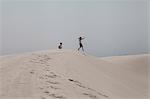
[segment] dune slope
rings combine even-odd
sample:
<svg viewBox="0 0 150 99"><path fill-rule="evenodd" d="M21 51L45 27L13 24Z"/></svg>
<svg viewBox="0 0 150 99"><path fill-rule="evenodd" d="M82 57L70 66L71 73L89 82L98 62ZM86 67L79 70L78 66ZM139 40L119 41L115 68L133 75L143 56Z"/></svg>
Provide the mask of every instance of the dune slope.
<svg viewBox="0 0 150 99"><path fill-rule="evenodd" d="M100 59L88 55L84 55L78 52L70 50L51 50L49 51L44 51L28 53L18 55L2 56L0 58L0 88L0 99L148 99L148 72L149 60L149 55L141 56L144 58L138 58L138 64L135 57L131 56L128 58L130 61L124 60L122 57L118 58L114 57L108 58L100 58ZM132 57L133 61L131 61L131 57ZM145 62L146 59L146 64Z"/></svg>

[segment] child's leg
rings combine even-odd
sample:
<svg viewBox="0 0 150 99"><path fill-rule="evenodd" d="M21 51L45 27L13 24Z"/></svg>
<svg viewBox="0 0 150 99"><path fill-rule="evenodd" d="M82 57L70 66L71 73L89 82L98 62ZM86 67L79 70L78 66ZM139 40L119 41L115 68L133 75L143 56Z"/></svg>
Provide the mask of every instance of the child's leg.
<svg viewBox="0 0 150 99"><path fill-rule="evenodd" d="M78 50L79 51L81 47L79 47Z"/></svg>
<svg viewBox="0 0 150 99"><path fill-rule="evenodd" d="M82 46L82 51L84 51L84 48Z"/></svg>

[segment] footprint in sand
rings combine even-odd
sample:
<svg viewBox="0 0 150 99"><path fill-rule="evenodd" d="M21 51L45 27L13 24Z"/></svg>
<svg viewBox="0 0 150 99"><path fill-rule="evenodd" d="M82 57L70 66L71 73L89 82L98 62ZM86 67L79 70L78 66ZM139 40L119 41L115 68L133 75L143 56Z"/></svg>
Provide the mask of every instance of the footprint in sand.
<svg viewBox="0 0 150 99"><path fill-rule="evenodd" d="M53 84L59 84L61 83L54 81L49 81L51 80L45 82L48 82L46 83Z"/></svg>
<svg viewBox="0 0 150 99"><path fill-rule="evenodd" d="M35 70L31 70L30 73L30 74L34 74L35 72Z"/></svg>
<svg viewBox="0 0 150 99"><path fill-rule="evenodd" d="M88 91L91 91L93 94L93 92L102 97L109 98L108 96L96 91L96 90L93 89L85 86L80 82L72 79L67 79L72 82L73 82L79 87L84 89ZM98 96L92 94L86 93L84 93L82 94L88 96L93 99L97 99Z"/></svg>
<svg viewBox="0 0 150 99"><path fill-rule="evenodd" d="M49 94L51 92L48 91L44 91L45 94Z"/></svg>
<svg viewBox="0 0 150 99"><path fill-rule="evenodd" d="M35 55L35 58L31 59L30 62L35 63L41 64L45 64L48 63L49 59L50 61L51 59L48 55L44 55L32 54ZM50 65L45 65L48 66Z"/></svg>
<svg viewBox="0 0 150 99"><path fill-rule="evenodd" d="M92 99L97 99L99 98L95 95L88 93L83 93L83 95L90 97Z"/></svg>
<svg viewBox="0 0 150 99"><path fill-rule="evenodd" d="M49 79L60 78L61 76L54 74L56 73L50 72L49 74L45 74L45 75L39 77L39 79ZM44 70L47 71L51 71L49 70ZM34 72L29 72L32 73Z"/></svg>
<svg viewBox="0 0 150 99"><path fill-rule="evenodd" d="M37 87L41 90L44 90L44 88L42 87Z"/></svg>
<svg viewBox="0 0 150 99"><path fill-rule="evenodd" d="M49 88L56 90L60 89L62 88L55 87L57 86L50 86Z"/></svg>
<svg viewBox="0 0 150 99"><path fill-rule="evenodd" d="M45 79L51 79L60 78L62 77L58 75L53 72L48 72L51 70L47 69L49 70L46 69L45 71L47 71L47 74L46 74L40 77L43 77Z"/></svg>
<svg viewBox="0 0 150 99"><path fill-rule="evenodd" d="M69 81L73 82L78 86L83 88L87 88L86 87L82 85L83 84L78 81L72 79L68 79Z"/></svg>
<svg viewBox="0 0 150 99"><path fill-rule="evenodd" d="M45 95L45 97L43 96L45 98L47 95L48 99L49 99L53 98L60 99L66 99L64 95L59 94L55 93L50 93L50 91L47 91L47 90L43 92ZM50 98L50 97L51 97L52 98Z"/></svg>
<svg viewBox="0 0 150 99"><path fill-rule="evenodd" d="M57 99L65 99L67 98L63 95L55 94L56 93L52 94L49 94L49 96Z"/></svg>
<svg viewBox="0 0 150 99"><path fill-rule="evenodd" d="M110 98L108 96L101 93L91 88L89 88L87 89L96 93L101 96L105 97L106 98Z"/></svg>

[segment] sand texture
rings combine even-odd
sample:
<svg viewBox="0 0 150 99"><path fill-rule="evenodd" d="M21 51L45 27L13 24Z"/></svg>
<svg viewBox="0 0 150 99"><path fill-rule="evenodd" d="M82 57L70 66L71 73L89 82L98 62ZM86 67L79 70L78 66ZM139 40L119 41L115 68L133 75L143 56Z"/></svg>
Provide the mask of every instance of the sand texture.
<svg viewBox="0 0 150 99"><path fill-rule="evenodd" d="M41 51L12 55L2 56L0 58L0 99L149 99L149 76L150 56L149 54L145 55L137 55L119 56L100 58L95 57L88 55L83 54L77 51L69 50L49 50L45 51Z"/></svg>

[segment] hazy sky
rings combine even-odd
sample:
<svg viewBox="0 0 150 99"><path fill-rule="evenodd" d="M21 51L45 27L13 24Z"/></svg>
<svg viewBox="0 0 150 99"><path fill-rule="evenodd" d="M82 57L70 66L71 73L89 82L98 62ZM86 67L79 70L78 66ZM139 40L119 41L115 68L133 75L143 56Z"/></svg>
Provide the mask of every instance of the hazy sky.
<svg viewBox="0 0 150 99"><path fill-rule="evenodd" d="M1 54L6 54L22 52L40 50L54 49L57 48L59 42L63 42L65 49L78 49L78 42L77 37L82 36L86 37L83 43L85 48L88 53L98 56L109 56L114 55L133 54L144 53L148 52L148 3L143 0L109 0L105 1L91 0L69 0L71 1L65 0L27 0L4 0L2 4L1 16L2 22L0 22L2 26L1 36L2 40L0 41L2 49Z"/></svg>

